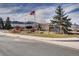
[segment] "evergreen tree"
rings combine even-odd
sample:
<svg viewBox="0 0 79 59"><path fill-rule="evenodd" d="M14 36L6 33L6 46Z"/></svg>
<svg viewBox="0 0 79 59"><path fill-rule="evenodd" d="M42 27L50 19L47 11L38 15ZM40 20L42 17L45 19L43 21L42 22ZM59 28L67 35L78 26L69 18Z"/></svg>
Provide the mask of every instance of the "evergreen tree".
<svg viewBox="0 0 79 59"><path fill-rule="evenodd" d="M53 18L53 20L51 20L51 24L56 25L59 27L59 33L67 33L69 27L71 27L72 23L69 21L72 19L68 18L68 16L64 13L63 8L60 7L62 6L58 6L55 12L56 14Z"/></svg>
<svg viewBox="0 0 79 59"><path fill-rule="evenodd" d="M10 28L11 30L11 23L9 17L7 17L5 24L5 29L9 30Z"/></svg>
<svg viewBox="0 0 79 59"><path fill-rule="evenodd" d="M0 17L0 29L4 29L4 23L2 17Z"/></svg>

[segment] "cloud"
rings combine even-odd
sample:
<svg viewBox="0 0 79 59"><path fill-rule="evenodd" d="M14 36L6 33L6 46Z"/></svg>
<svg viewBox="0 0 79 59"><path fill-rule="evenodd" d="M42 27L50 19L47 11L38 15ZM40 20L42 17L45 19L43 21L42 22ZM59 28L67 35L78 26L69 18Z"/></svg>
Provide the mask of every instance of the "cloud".
<svg viewBox="0 0 79 59"><path fill-rule="evenodd" d="M48 22L48 18L50 21L51 17L53 17L55 13L55 8L57 7L51 6L43 8L42 9L40 8L36 10L36 18L38 22L44 22L42 23L47 22Z"/></svg>
<svg viewBox="0 0 79 59"><path fill-rule="evenodd" d="M8 7L4 8L0 8L0 14L6 14L15 12L17 9L20 9L20 7L13 7L7 8Z"/></svg>
<svg viewBox="0 0 79 59"><path fill-rule="evenodd" d="M74 13L70 13L69 16L71 19L72 23L76 23L79 24L79 12L72 12Z"/></svg>
<svg viewBox="0 0 79 59"><path fill-rule="evenodd" d="M72 4L64 7L65 14L66 13L68 13L78 8L79 8L79 4L74 4L72 5Z"/></svg>
<svg viewBox="0 0 79 59"><path fill-rule="evenodd" d="M33 10L36 10L36 20L34 21L40 22L44 22L42 23L48 22L48 18L49 20L52 16L53 18L54 13L55 15L54 11L56 7L54 6L50 6L49 4L49 6L45 4L44 6L44 4L39 6L36 6L39 4L35 5L35 4L30 5L32 4L27 4L27 6L23 6L22 4L19 6L16 5L18 4L0 4L0 6L4 6L2 7L0 7L0 16L5 17L3 18L7 19L5 18L9 16L12 21L14 20L21 21L27 21L27 20L31 21L32 20L33 22L34 18L34 17L28 14ZM4 7L7 6L9 7ZM12 6L13 6L13 7L12 8Z"/></svg>
<svg viewBox="0 0 79 59"><path fill-rule="evenodd" d="M39 6L39 5L38 6L34 4L34 5L32 4L32 5L28 4L27 5L24 4L23 6L22 4L14 4L12 5L12 4L8 4L8 5L7 4L3 4L2 5L0 4L0 17L2 17L5 21L6 17L10 17L10 18L12 21L22 21L25 22L25 21L36 21L36 22L46 23L46 22L49 22L52 19L52 20L54 15L55 15L55 10L57 7L58 4L57 5L51 5L51 4L48 6L46 4L45 5L41 5ZM79 22L78 18L79 18L79 13L76 12L71 12L72 11L76 9L79 8L79 4L62 4L63 7L65 12L65 13L68 13L70 18L72 18L72 22L76 22L77 23ZM35 17L36 17L36 20L34 20L34 16L33 15L29 15L32 10L35 10L36 11L36 16ZM7 6L6 8L5 6ZM2 7L1 7L2 6ZM70 12L71 12L71 13Z"/></svg>

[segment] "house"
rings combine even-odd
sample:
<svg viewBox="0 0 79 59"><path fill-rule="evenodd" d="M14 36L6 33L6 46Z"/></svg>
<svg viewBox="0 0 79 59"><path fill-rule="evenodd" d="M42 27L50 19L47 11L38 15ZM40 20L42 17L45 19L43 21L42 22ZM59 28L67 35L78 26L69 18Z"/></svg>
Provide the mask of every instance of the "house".
<svg viewBox="0 0 79 59"><path fill-rule="evenodd" d="M71 27L72 30L75 31L79 31L79 25L77 24L73 24Z"/></svg>
<svg viewBox="0 0 79 59"><path fill-rule="evenodd" d="M64 33L69 34L79 34L79 25L77 24L72 24L72 26L67 29L69 30L65 30ZM50 24L49 28L49 32L50 31L57 33L61 31L60 30L59 26L58 26L54 24Z"/></svg>
<svg viewBox="0 0 79 59"><path fill-rule="evenodd" d="M25 23L23 22L15 21L11 21L11 25L13 28L18 26L19 27L25 28L23 27L25 27Z"/></svg>
<svg viewBox="0 0 79 59"><path fill-rule="evenodd" d="M79 25L77 24L72 24L71 28L68 29L70 29L69 33L74 34L79 34Z"/></svg>
<svg viewBox="0 0 79 59"><path fill-rule="evenodd" d="M27 21L25 24L25 28L28 29L33 29L37 30L38 28L38 23L36 22L31 21Z"/></svg>
<svg viewBox="0 0 79 59"><path fill-rule="evenodd" d="M33 28L37 28L37 23L35 22L30 21L24 22L14 21L12 22L11 23L12 27L18 27L16 26L23 28L29 29Z"/></svg>
<svg viewBox="0 0 79 59"><path fill-rule="evenodd" d="M49 31L49 23L39 23L42 31Z"/></svg>
<svg viewBox="0 0 79 59"><path fill-rule="evenodd" d="M60 32L60 30L59 26L58 26L55 24L50 24L49 29L49 31L56 32L56 33Z"/></svg>
<svg viewBox="0 0 79 59"><path fill-rule="evenodd" d="M48 23L39 23L31 21L24 22L14 21L12 22L11 23L12 27L16 27L16 26L24 28L27 30L28 29L33 29L38 30L39 26L39 24L40 24L41 30L44 31L49 31L49 24Z"/></svg>

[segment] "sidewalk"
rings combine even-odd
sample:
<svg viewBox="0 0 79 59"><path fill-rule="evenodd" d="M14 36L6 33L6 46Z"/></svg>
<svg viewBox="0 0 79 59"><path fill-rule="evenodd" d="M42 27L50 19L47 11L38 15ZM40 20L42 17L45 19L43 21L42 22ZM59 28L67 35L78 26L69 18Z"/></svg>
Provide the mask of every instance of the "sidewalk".
<svg viewBox="0 0 79 59"><path fill-rule="evenodd" d="M13 37L17 37L27 39L36 40L41 41L52 44L60 45L73 48L78 49L79 49L79 45L78 47L79 43L79 38L50 38L40 37L34 36L22 35L17 34L7 33L0 32L0 35L8 36Z"/></svg>

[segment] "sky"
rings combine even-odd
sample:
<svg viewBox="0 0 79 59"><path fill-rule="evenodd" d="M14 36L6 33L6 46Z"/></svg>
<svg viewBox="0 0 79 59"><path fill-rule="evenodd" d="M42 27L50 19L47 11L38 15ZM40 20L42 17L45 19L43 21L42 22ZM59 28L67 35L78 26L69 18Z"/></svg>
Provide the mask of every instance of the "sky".
<svg viewBox="0 0 79 59"><path fill-rule="evenodd" d="M42 23L49 23L51 19L52 20L53 20L53 16L55 16L55 11L58 6L61 5L64 11L68 16L69 14L69 18L71 18L71 22L74 23L75 23L79 24L79 4L77 3L60 3L62 4L56 3L0 3L0 17L2 17L4 21L5 20L6 20L7 17L10 17L10 20L13 21L20 21L24 22L29 21L34 21ZM35 19L34 16L29 14L33 11L35 11Z"/></svg>

